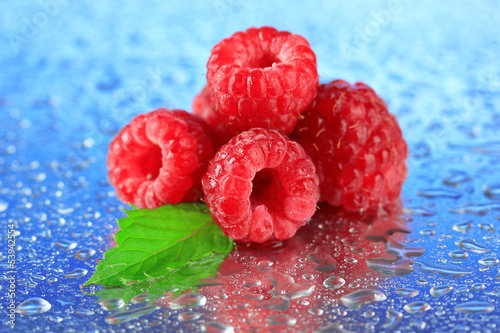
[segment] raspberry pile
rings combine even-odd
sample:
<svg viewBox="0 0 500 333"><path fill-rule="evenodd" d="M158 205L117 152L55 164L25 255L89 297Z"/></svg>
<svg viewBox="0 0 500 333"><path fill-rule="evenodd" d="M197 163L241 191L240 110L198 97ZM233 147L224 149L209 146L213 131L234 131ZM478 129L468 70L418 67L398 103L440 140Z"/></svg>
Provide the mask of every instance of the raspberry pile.
<svg viewBox="0 0 500 333"><path fill-rule="evenodd" d="M342 79L319 85L315 55L306 39L301 36L269 27L253 27L224 39L214 46L207 64L207 84L192 102L193 114L178 110L160 109L138 116L115 137L110 145L108 156L109 179L121 200L148 208L185 201L205 200L214 220L230 238L243 242L262 242L288 239L311 218L320 202L342 207L348 211L380 214L398 203L407 170L405 162L408 151L396 118L390 114L384 101L366 84L359 82L352 85Z"/></svg>

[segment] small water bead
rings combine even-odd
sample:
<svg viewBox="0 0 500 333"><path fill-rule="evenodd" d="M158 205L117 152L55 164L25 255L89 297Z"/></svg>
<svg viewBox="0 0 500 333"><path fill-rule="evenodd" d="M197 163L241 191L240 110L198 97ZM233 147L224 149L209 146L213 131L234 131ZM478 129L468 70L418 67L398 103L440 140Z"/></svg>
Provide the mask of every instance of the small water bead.
<svg viewBox="0 0 500 333"><path fill-rule="evenodd" d="M105 318L105 322L109 324L116 325L120 324L136 319L140 317L151 313L161 308L156 305L148 305L150 306L141 307L128 310L110 315Z"/></svg>
<svg viewBox="0 0 500 333"><path fill-rule="evenodd" d="M44 299L42 298L37 297L33 297L26 300L20 304L16 307L15 312L24 315L35 315L47 312L51 309L51 304Z"/></svg>
<svg viewBox="0 0 500 333"><path fill-rule="evenodd" d="M455 242L456 245L465 250L468 250L472 252L481 254L484 253L491 251L490 249L475 242L474 240L468 238Z"/></svg>
<svg viewBox="0 0 500 333"><path fill-rule="evenodd" d="M80 260L87 261L96 253L96 251L92 249L84 249L76 252L75 257Z"/></svg>
<svg viewBox="0 0 500 333"><path fill-rule="evenodd" d="M346 258L343 260L347 263L357 263L358 261L358 260L354 258L349 257L347 258Z"/></svg>
<svg viewBox="0 0 500 333"><path fill-rule="evenodd" d="M201 317L202 315L203 314L199 312L187 311L185 312L179 313L178 318L179 321L182 322L192 321L197 319Z"/></svg>
<svg viewBox="0 0 500 333"><path fill-rule="evenodd" d="M201 332L212 333L233 333L235 332L233 327L219 322L208 322L201 324Z"/></svg>
<svg viewBox="0 0 500 333"><path fill-rule="evenodd" d="M88 316L94 315L96 313L92 310L88 309L78 309L76 312L77 315Z"/></svg>
<svg viewBox="0 0 500 333"><path fill-rule="evenodd" d="M463 234L467 233L472 227L472 225L471 221L466 221L468 222L460 223L456 224L452 226L452 229Z"/></svg>
<svg viewBox="0 0 500 333"><path fill-rule="evenodd" d="M430 294L434 297L440 297L448 293L453 290L453 286L449 285L442 285L438 286L435 286L430 289Z"/></svg>
<svg viewBox="0 0 500 333"><path fill-rule="evenodd" d="M416 301L418 302L413 302L405 305L403 308L406 312L413 314L420 313L422 313L431 309L431 307L428 303L421 301Z"/></svg>
<svg viewBox="0 0 500 333"><path fill-rule="evenodd" d="M466 173L462 171L454 171L454 170L450 172L450 175L443 180L443 183L448 186L453 187L458 187L463 184L461 183L472 181L472 178Z"/></svg>
<svg viewBox="0 0 500 333"><path fill-rule="evenodd" d="M455 208L450 208L449 211L456 214L471 214L475 215L480 216L487 214L490 210L500 210L500 204L496 203L487 203L483 204L471 204Z"/></svg>
<svg viewBox="0 0 500 333"><path fill-rule="evenodd" d="M6 201L0 200L0 213L4 212L5 211L6 211L9 206L9 205Z"/></svg>
<svg viewBox="0 0 500 333"><path fill-rule="evenodd" d="M482 265L487 266L493 267L491 266L497 266L499 263L500 262L499 259L491 257L487 258L480 259L478 262Z"/></svg>
<svg viewBox="0 0 500 333"><path fill-rule="evenodd" d="M338 289L345 285L346 281L341 277L337 276L332 276L328 278L323 282L323 284L324 286L330 289Z"/></svg>
<svg viewBox="0 0 500 333"><path fill-rule="evenodd" d="M69 240L60 240L56 242L56 245L59 249L67 251L71 250L75 248L76 248L77 244L76 242Z"/></svg>
<svg viewBox="0 0 500 333"><path fill-rule="evenodd" d="M361 289L353 292L340 298L341 301L344 305L353 310L357 310L361 309L364 305L377 302L383 301L388 298L380 291L375 289Z"/></svg>
<svg viewBox="0 0 500 333"><path fill-rule="evenodd" d="M404 313L390 309L386 311L386 321L383 326L384 328L393 329L397 326L402 319L403 318L403 314Z"/></svg>
<svg viewBox="0 0 500 333"><path fill-rule="evenodd" d="M259 301L263 299L264 297L264 295L258 293L250 292L244 292L240 294L242 295L241 296L251 300L255 300Z"/></svg>
<svg viewBox="0 0 500 333"><path fill-rule="evenodd" d="M458 305L454 307L454 311L461 312L470 314L483 313L487 313L492 312L495 308L493 304L487 302L481 301L469 301L471 302L466 302Z"/></svg>
<svg viewBox="0 0 500 333"><path fill-rule="evenodd" d="M495 231L493 224L489 224L481 223L477 225L479 226L479 228L483 231L490 233L494 233Z"/></svg>
<svg viewBox="0 0 500 333"><path fill-rule="evenodd" d="M88 272L88 270L83 268L77 268L72 271L63 275L67 278L77 278L85 276Z"/></svg>
<svg viewBox="0 0 500 333"><path fill-rule="evenodd" d="M412 289L408 288L399 288L394 291L394 292L400 296L410 298L417 296L419 294L419 290Z"/></svg>
<svg viewBox="0 0 500 333"><path fill-rule="evenodd" d="M471 289L474 291L480 291L486 288L486 285L483 283L475 283L471 285Z"/></svg>
<svg viewBox="0 0 500 333"><path fill-rule="evenodd" d="M122 308L125 304L122 298L112 298L111 299L107 299L98 301L96 303L100 305L102 309L106 310L107 311L113 311Z"/></svg>
<svg viewBox="0 0 500 333"><path fill-rule="evenodd" d="M360 246L353 246L350 248L351 252L356 253L360 253L366 250L364 249L366 248L364 248Z"/></svg>
<svg viewBox="0 0 500 333"><path fill-rule="evenodd" d="M243 281L243 287L248 288L256 286L260 286L262 282L260 280L252 278L248 278Z"/></svg>
<svg viewBox="0 0 500 333"><path fill-rule="evenodd" d="M187 293L189 294L184 294L180 296L174 300L170 303L170 308L175 310L177 309L181 309L185 307L190 307L203 306L207 303L207 298L204 296L200 294L192 293Z"/></svg>
<svg viewBox="0 0 500 333"><path fill-rule="evenodd" d="M485 196L493 200L500 200L500 184L491 184L493 185L486 186L484 187L483 192Z"/></svg>
<svg viewBox="0 0 500 333"><path fill-rule="evenodd" d="M322 309L316 308L312 308L308 310L309 313L316 316L321 316L324 312L324 310Z"/></svg>
<svg viewBox="0 0 500 333"><path fill-rule="evenodd" d="M302 275L302 278L307 281L310 281L315 279L315 275L311 273L306 273Z"/></svg>
<svg viewBox="0 0 500 333"><path fill-rule="evenodd" d="M296 324L297 320L297 319L292 317L288 315L277 315L266 318L266 319L270 324L274 326L277 325L282 325L293 326Z"/></svg>
<svg viewBox="0 0 500 333"><path fill-rule="evenodd" d="M468 287L466 286L461 286L459 287L455 287L454 291L456 292L454 293L464 293L469 291Z"/></svg>
<svg viewBox="0 0 500 333"><path fill-rule="evenodd" d="M428 284L428 281L424 279L420 279L416 281L418 285L424 285Z"/></svg>
<svg viewBox="0 0 500 333"><path fill-rule="evenodd" d="M258 270L262 272L266 272L272 267L274 263L272 261L266 260L261 260L257 265Z"/></svg>
<svg viewBox="0 0 500 333"><path fill-rule="evenodd" d="M48 319L53 322L58 323L62 322L63 320L63 318L58 316L49 316Z"/></svg>
<svg viewBox="0 0 500 333"><path fill-rule="evenodd" d="M349 284L349 288L354 288L352 289L356 288L359 288L360 286L360 284L356 282L353 282Z"/></svg>
<svg viewBox="0 0 500 333"><path fill-rule="evenodd" d="M426 229L428 230L421 230L420 233L422 236L431 236L435 235L435 231L431 229Z"/></svg>
<svg viewBox="0 0 500 333"><path fill-rule="evenodd" d="M236 309L243 309L247 308L250 304L251 303L243 302L239 302L237 303L236 303L232 306Z"/></svg>
<svg viewBox="0 0 500 333"><path fill-rule="evenodd" d="M417 195L432 199L437 198L444 198L457 199L461 197L462 193L445 189L441 189L437 188L438 189L426 189L417 191Z"/></svg>
<svg viewBox="0 0 500 333"><path fill-rule="evenodd" d="M450 252L449 251L449 255L452 259L459 260L467 259L468 257L468 252L464 250L455 250Z"/></svg>
<svg viewBox="0 0 500 333"><path fill-rule="evenodd" d="M362 317L369 318L370 318L374 316L375 314L375 312L373 311L365 311L362 315L364 316Z"/></svg>

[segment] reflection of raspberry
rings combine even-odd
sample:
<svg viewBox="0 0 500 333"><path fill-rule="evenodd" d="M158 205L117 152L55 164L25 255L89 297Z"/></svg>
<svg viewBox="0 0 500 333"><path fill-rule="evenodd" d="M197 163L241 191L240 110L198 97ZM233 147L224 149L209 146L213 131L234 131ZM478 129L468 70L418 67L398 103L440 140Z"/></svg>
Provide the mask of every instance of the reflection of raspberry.
<svg viewBox="0 0 500 333"><path fill-rule="evenodd" d="M315 55L306 39L298 35L268 27L250 28L243 32L238 32L218 43L213 49L207 64L207 72L208 92L212 99L212 103L217 111L222 121L236 133L254 127L272 128L288 134L292 131L301 113L312 101L315 95L318 84L318 78Z"/></svg>
<svg viewBox="0 0 500 333"><path fill-rule="evenodd" d="M202 181L205 198L214 219L228 236L234 239L243 241L264 242L271 239L283 240L292 237L300 226L304 225L314 213L319 195L318 181L313 164L300 145L273 130L263 129L252 129L233 138L217 152L210 164Z"/></svg>
<svg viewBox="0 0 500 333"><path fill-rule="evenodd" d="M166 204L173 204L183 201L191 201L199 199L202 195L201 186L201 178L214 151L212 142L209 136L209 127L204 121L182 110L157 109L155 111L137 116L119 132L110 144L107 159L110 183L116 188L117 194L123 201L133 203L142 208L154 208Z"/></svg>
<svg viewBox="0 0 500 333"><path fill-rule="evenodd" d="M217 148L225 144L230 140L232 136L231 132L226 126L220 119L214 108L213 108L207 95L207 90L205 86L200 93L195 96L192 103L192 110L195 115L201 118L207 122L212 128L214 132L217 144Z"/></svg>
<svg viewBox="0 0 500 333"><path fill-rule="evenodd" d="M408 152L401 130L394 116L389 113L386 104L369 86L359 82L353 85L341 80L335 80L328 84L320 85L316 99L305 113L305 118L299 122L292 137L298 141L315 162L321 186L321 200L337 206L341 205L352 211L372 210L376 212L379 207L386 207L398 200L403 182L407 173L405 162Z"/></svg>

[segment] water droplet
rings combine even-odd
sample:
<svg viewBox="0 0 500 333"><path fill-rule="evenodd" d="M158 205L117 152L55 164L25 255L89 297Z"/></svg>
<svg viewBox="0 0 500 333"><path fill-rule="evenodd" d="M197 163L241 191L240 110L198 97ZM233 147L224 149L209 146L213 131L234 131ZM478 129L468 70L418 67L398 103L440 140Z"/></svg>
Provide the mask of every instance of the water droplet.
<svg viewBox="0 0 500 333"><path fill-rule="evenodd" d="M44 313L51 309L51 304L44 299L38 297L34 297L26 300L20 304L16 307L15 312L24 315L34 315Z"/></svg>
<svg viewBox="0 0 500 333"><path fill-rule="evenodd" d="M481 216L486 214L491 210L500 210L500 204L494 203L488 203L484 204L471 204L455 208L450 208L449 211L453 213L460 214L471 214Z"/></svg>
<svg viewBox="0 0 500 333"><path fill-rule="evenodd" d="M353 292L340 298L341 302L350 309L357 310L361 309L364 305L377 302L384 301L387 297L383 293L378 290L372 289L361 289Z"/></svg>
<svg viewBox="0 0 500 333"><path fill-rule="evenodd" d="M251 303L243 302L239 302L237 303L236 303L232 306L236 309L243 309L247 308L250 304Z"/></svg>
<svg viewBox="0 0 500 333"><path fill-rule="evenodd" d="M96 313L92 310L88 309L78 309L76 312L77 315L88 316L94 315Z"/></svg>
<svg viewBox="0 0 500 333"><path fill-rule="evenodd" d="M85 276L88 272L88 270L83 268L77 268L72 271L72 272L64 274L65 277L68 278L77 278Z"/></svg>
<svg viewBox="0 0 500 333"><path fill-rule="evenodd" d="M499 259L491 257L487 258L480 259L478 262L482 265L489 266L497 266L499 262Z"/></svg>
<svg viewBox="0 0 500 333"><path fill-rule="evenodd" d="M439 286L435 286L430 289L430 294L435 297L440 297L448 293L452 290L453 290L453 286L449 285L441 285Z"/></svg>
<svg viewBox="0 0 500 333"><path fill-rule="evenodd" d="M431 309L431 307L428 303L421 301L416 301L418 302L413 302L405 305L404 308L405 311L412 314L421 313L422 313Z"/></svg>
<svg viewBox="0 0 500 333"><path fill-rule="evenodd" d="M6 202L2 200L0 200L0 213L4 212L5 211L6 211L9 206L10 205Z"/></svg>
<svg viewBox="0 0 500 333"><path fill-rule="evenodd" d="M452 229L463 234L464 234L470 230L472 226L472 225L471 221L467 221L467 222L456 224L452 226Z"/></svg>
<svg viewBox="0 0 500 333"><path fill-rule="evenodd" d="M206 297L200 294L192 293L187 293L189 294L184 294L180 296L174 300L170 303L170 308L173 309L181 309L185 307L190 307L203 306L205 305L207 301Z"/></svg>
<svg viewBox="0 0 500 333"><path fill-rule="evenodd" d="M69 240L60 240L56 242L56 245L59 249L67 251L71 250L75 248L76 248L77 244L76 242Z"/></svg>
<svg viewBox="0 0 500 333"><path fill-rule="evenodd" d="M481 301L469 301L471 302L466 302L458 305L454 307L454 310L458 312L462 312L470 314L481 313L487 313L492 312L495 308L493 304L487 302Z"/></svg>
<svg viewBox="0 0 500 333"><path fill-rule="evenodd" d="M435 212L430 211L425 208L421 207L406 207L405 209L404 207L404 212L410 215L417 216L432 216L436 214Z"/></svg>
<svg viewBox="0 0 500 333"><path fill-rule="evenodd" d="M483 190L484 195L489 198L493 200L500 200L500 184L491 184L493 185L486 186Z"/></svg>
<svg viewBox="0 0 500 333"><path fill-rule="evenodd" d="M258 270L262 272L266 272L273 266L273 262L268 260L261 260L257 265Z"/></svg>
<svg viewBox="0 0 500 333"><path fill-rule="evenodd" d="M400 296L410 298L417 296L419 294L419 290L412 289L408 288L399 288L394 291L394 292Z"/></svg>
<svg viewBox="0 0 500 333"><path fill-rule="evenodd" d="M276 296L270 300L266 302L262 303L258 307L266 308L271 310L282 311L287 311L290 307L290 298L285 296Z"/></svg>
<svg viewBox="0 0 500 333"><path fill-rule="evenodd" d="M366 311L361 315L366 318L370 318L374 316L375 314L375 312L373 311Z"/></svg>
<svg viewBox="0 0 500 333"><path fill-rule="evenodd" d="M462 260L468 258L468 252L464 250L455 250L450 252L449 251L449 256L454 259L458 260Z"/></svg>
<svg viewBox="0 0 500 333"><path fill-rule="evenodd" d="M307 281L310 281L315 279L315 275L311 273L306 273L302 275L302 278Z"/></svg>
<svg viewBox="0 0 500 333"><path fill-rule="evenodd" d="M151 313L161 308L156 305L151 305L149 306L141 307L128 310L110 315L105 318L105 322L109 324L116 325L120 324L136 319L140 317Z"/></svg>
<svg viewBox="0 0 500 333"><path fill-rule="evenodd" d="M451 187L458 187L464 183L472 180L470 176L466 173L462 171L457 171L453 170L452 172L451 170L451 175L445 178L443 181L444 184Z"/></svg>
<svg viewBox="0 0 500 333"><path fill-rule="evenodd" d="M202 313L198 312L186 311L188 312L183 312L178 315L178 320L182 322L190 321L195 320L201 317L202 315Z"/></svg>
<svg viewBox="0 0 500 333"><path fill-rule="evenodd" d="M358 262L357 259L349 257L347 258L346 258L343 260L347 263L356 263Z"/></svg>
<svg viewBox="0 0 500 333"><path fill-rule="evenodd" d="M108 299L97 301L96 303L100 305L102 309L106 310L107 311L114 311L114 310L122 308L125 304L122 298L112 298L112 299Z"/></svg>
<svg viewBox="0 0 500 333"><path fill-rule="evenodd" d="M402 319L403 318L403 314L404 313L390 309L386 311L386 321L383 326L384 328L393 329L397 326Z"/></svg>
<svg viewBox="0 0 500 333"><path fill-rule="evenodd" d="M431 236L435 235L435 231L431 229L426 229L428 230L421 230L420 233L422 236Z"/></svg>
<svg viewBox="0 0 500 333"><path fill-rule="evenodd" d="M330 289L338 289L345 285L346 281L341 277L337 276L332 276L328 278L323 282L323 284L324 286Z"/></svg>
<svg viewBox="0 0 500 333"><path fill-rule="evenodd" d="M316 316L321 316L324 312L324 310L322 309L316 308L312 308L308 310L309 313Z"/></svg>
<svg viewBox="0 0 500 333"><path fill-rule="evenodd" d="M482 231L485 231L489 233L494 233L495 231L493 224L488 224L480 223L478 225Z"/></svg>
<svg viewBox="0 0 500 333"><path fill-rule="evenodd" d="M292 326L296 324L297 320L297 319L292 317L288 315L277 315L266 318L266 320L272 325L285 325Z"/></svg>
<svg viewBox="0 0 500 333"><path fill-rule="evenodd" d="M246 288L254 287L255 286L259 286L261 285L261 281L257 279L251 278L243 280L243 286Z"/></svg>
<svg viewBox="0 0 500 333"><path fill-rule="evenodd" d="M475 283L471 285L471 289L474 291L480 291L486 288L486 285L483 283Z"/></svg>
<svg viewBox="0 0 500 333"><path fill-rule="evenodd" d="M53 322L58 323L62 322L63 320L64 319L58 316L49 316L48 319Z"/></svg>
<svg viewBox="0 0 500 333"><path fill-rule="evenodd" d="M482 254L490 251L490 249L481 245L480 245L473 240L468 238L460 241L455 242L456 245L465 250L467 250L476 253Z"/></svg>
<svg viewBox="0 0 500 333"><path fill-rule="evenodd" d="M208 322L201 324L201 332L214 333L235 333L234 328L228 325L218 322Z"/></svg>
<svg viewBox="0 0 500 333"><path fill-rule="evenodd" d="M262 300L264 297L265 296L259 293L251 292L243 292L242 291L241 296L247 298L251 300Z"/></svg>
<svg viewBox="0 0 500 333"><path fill-rule="evenodd" d="M80 250L76 252L75 257L80 260L87 261L96 253L96 251L92 249L83 249L85 250Z"/></svg>
<svg viewBox="0 0 500 333"><path fill-rule="evenodd" d="M417 194L424 197L429 198L444 198L457 199L461 197L462 195L460 192L452 191L444 189L424 189L426 190L421 190L417 191Z"/></svg>
<svg viewBox="0 0 500 333"><path fill-rule="evenodd" d="M465 275L470 274L471 274L471 272L456 268L450 267L444 267L432 266L428 264L419 262L414 262L414 265L419 266L422 270L423 272L433 274L439 274L439 275L451 278L458 278Z"/></svg>

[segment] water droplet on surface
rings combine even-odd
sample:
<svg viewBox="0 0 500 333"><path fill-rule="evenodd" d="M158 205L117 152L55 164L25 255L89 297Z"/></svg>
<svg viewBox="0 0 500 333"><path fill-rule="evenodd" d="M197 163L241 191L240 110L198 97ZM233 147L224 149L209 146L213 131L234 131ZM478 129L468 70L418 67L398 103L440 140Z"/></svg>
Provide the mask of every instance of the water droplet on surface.
<svg viewBox="0 0 500 333"><path fill-rule="evenodd" d="M330 289L338 289L345 285L346 281L341 277L337 276L332 276L328 278L323 282L323 284L324 286Z"/></svg>
<svg viewBox="0 0 500 333"><path fill-rule="evenodd" d="M233 333L235 332L233 327L219 322L208 322L201 324L201 332L214 333Z"/></svg>
<svg viewBox="0 0 500 333"><path fill-rule="evenodd" d="M433 198L444 198L457 199L461 197L462 195L460 192L452 191L444 189L424 189L426 190L421 190L417 191L417 194L424 197L432 199Z"/></svg>
<svg viewBox="0 0 500 333"><path fill-rule="evenodd" d="M481 313L487 313L492 312L495 308L493 304L487 302L481 301L472 301L468 302L462 303L454 307L454 311L461 312L470 314Z"/></svg>
<svg viewBox="0 0 500 333"><path fill-rule="evenodd" d="M128 310L110 315L105 318L105 322L109 324L116 325L120 324L136 319L140 317L151 313L161 308L156 305L151 305L149 306L141 307Z"/></svg>
<svg viewBox="0 0 500 333"><path fill-rule="evenodd" d="M390 309L386 311L386 321L383 326L384 328L393 329L397 326L402 319L403 318L403 314L404 313Z"/></svg>
<svg viewBox="0 0 500 333"><path fill-rule="evenodd" d="M96 313L92 310L88 309L78 309L76 312L77 315L88 316L94 315Z"/></svg>
<svg viewBox="0 0 500 333"><path fill-rule="evenodd" d="M495 231L493 224L491 224L479 223L478 225L482 231L485 231L490 233L494 233Z"/></svg>
<svg viewBox="0 0 500 333"><path fill-rule="evenodd" d="M77 278L85 276L88 272L88 270L83 268L77 268L72 271L72 272L64 274L65 277L68 278Z"/></svg>
<svg viewBox="0 0 500 333"><path fill-rule="evenodd" d="M419 302L413 302L405 305L404 308L405 311L412 314L421 313L422 313L431 309L431 307L428 303L421 301L417 301Z"/></svg>
<svg viewBox="0 0 500 333"><path fill-rule="evenodd" d="M468 252L464 250L455 250L450 252L449 251L449 256L454 259L459 260L467 259L468 257Z"/></svg>
<svg viewBox="0 0 500 333"><path fill-rule="evenodd" d="M76 248L77 244L76 242L69 240L60 240L56 242L56 245L59 249L67 251L71 250L75 248Z"/></svg>
<svg viewBox="0 0 500 333"><path fill-rule="evenodd" d="M258 270L262 272L266 272L273 266L273 262L268 260L261 260L257 265Z"/></svg>
<svg viewBox="0 0 500 333"><path fill-rule="evenodd" d="M309 313L316 316L321 316L324 312L324 310L322 309L316 308L312 308L308 310Z"/></svg>
<svg viewBox="0 0 500 333"><path fill-rule="evenodd" d="M0 200L0 213L1 213L7 210L7 209L9 205L8 203L2 200Z"/></svg>
<svg viewBox="0 0 500 333"><path fill-rule="evenodd" d="M87 261L96 253L96 251L92 249L83 249L85 250L80 250L76 252L75 257L80 260Z"/></svg>
<svg viewBox="0 0 500 333"><path fill-rule="evenodd" d="M252 278L247 279L243 280L243 286L246 288L248 288L261 285L262 282L260 280Z"/></svg>
<svg viewBox="0 0 500 333"><path fill-rule="evenodd" d="M296 324L297 320L297 319L292 317L288 315L277 315L266 318L266 320L272 325L283 325L292 326Z"/></svg>
<svg viewBox="0 0 500 333"><path fill-rule="evenodd" d="M484 195L490 199L499 201L500 199L500 184L493 184L491 185L485 186L485 188L483 190Z"/></svg>
<svg viewBox="0 0 500 333"><path fill-rule="evenodd" d="M310 281L315 279L315 275L311 273L306 273L302 275L302 278L307 281Z"/></svg>
<svg viewBox="0 0 500 333"><path fill-rule="evenodd" d="M432 216L436 214L436 212L430 211L425 208L421 207L406 207L405 209L404 207L404 212L410 215L417 216Z"/></svg>
<svg viewBox="0 0 500 333"><path fill-rule="evenodd" d="M200 294L192 293L187 293L189 294L184 294L180 296L174 300L170 303L170 308L173 309L181 309L185 307L190 307L203 306L207 303L207 298L204 296Z"/></svg>
<svg viewBox="0 0 500 333"><path fill-rule="evenodd" d="M201 317L202 315L202 313L198 312L186 311L188 312L183 312L178 315L178 320L181 322L183 322L195 320Z"/></svg>
<svg viewBox="0 0 500 333"><path fill-rule="evenodd" d="M340 298L341 301L344 305L353 310L357 310L361 309L364 305L377 302L384 301L387 297L381 291L373 289L361 289L353 292Z"/></svg>
<svg viewBox="0 0 500 333"><path fill-rule="evenodd" d="M266 308L271 310L282 311L287 311L290 307L290 298L285 296L276 296L270 300L266 302L262 303L258 307Z"/></svg>
<svg viewBox="0 0 500 333"><path fill-rule="evenodd" d="M422 236L431 236L435 235L435 231L431 229L426 229L428 230L421 230L420 233Z"/></svg>
<svg viewBox="0 0 500 333"><path fill-rule="evenodd" d="M467 238L459 241L455 242L456 245L465 250L467 250L476 253L482 254L490 251L490 249L477 243L472 239Z"/></svg>
<svg viewBox="0 0 500 333"><path fill-rule="evenodd" d="M478 262L482 265L487 266L497 266L499 263L499 259L491 257L487 258L480 259Z"/></svg>
<svg viewBox="0 0 500 333"><path fill-rule="evenodd" d="M440 297L448 293L452 290L453 290L453 286L449 285L441 285L439 286L435 286L430 289L430 294L434 297Z"/></svg>
<svg viewBox="0 0 500 333"><path fill-rule="evenodd" d="M259 293L251 292L243 292L242 291L241 296L251 300L256 300L258 301L263 299L264 297L265 296Z"/></svg>
<svg viewBox="0 0 500 333"><path fill-rule="evenodd" d="M38 297L34 297L26 300L20 304L16 307L15 312L24 315L35 315L47 312L51 309L51 304L44 299Z"/></svg>
<svg viewBox="0 0 500 333"><path fill-rule="evenodd" d="M486 285L483 283L475 283L471 285L471 289L474 291L480 291L486 288Z"/></svg>
<svg viewBox="0 0 500 333"><path fill-rule="evenodd" d="M450 208L449 211L456 214L471 214L481 216L486 214L491 210L500 210L500 204L494 203L487 203L485 204L470 204L455 208Z"/></svg>
<svg viewBox="0 0 500 333"><path fill-rule="evenodd" d="M452 226L452 229L463 234L464 234L470 230L472 226L472 225L471 221L467 221L467 222L456 224Z"/></svg>
<svg viewBox="0 0 500 333"><path fill-rule="evenodd" d="M414 262L414 266L419 266L422 270L423 272L433 274L439 274L439 275L451 278L458 278L465 275L470 274L471 274L471 271L467 271L457 268L450 267L432 266L428 264L419 262Z"/></svg>
<svg viewBox="0 0 500 333"><path fill-rule="evenodd" d="M358 261L358 260L354 258L349 257L347 258L346 258L343 260L347 263L357 263Z"/></svg>
<svg viewBox="0 0 500 333"><path fill-rule="evenodd" d="M399 288L394 291L394 292L400 296L410 298L417 296L419 294L419 290L412 289L408 288Z"/></svg>
<svg viewBox="0 0 500 333"><path fill-rule="evenodd" d="M122 298L112 298L112 299L108 299L97 301L96 303L100 305L102 309L106 310L107 311L114 311L114 310L122 308L125 304Z"/></svg>
<svg viewBox="0 0 500 333"><path fill-rule="evenodd" d="M457 171L453 170L452 172L451 170L451 175L445 178L443 181L444 184L451 187L458 187L464 183L464 182L468 182L472 180L472 178L466 173L462 171Z"/></svg>

